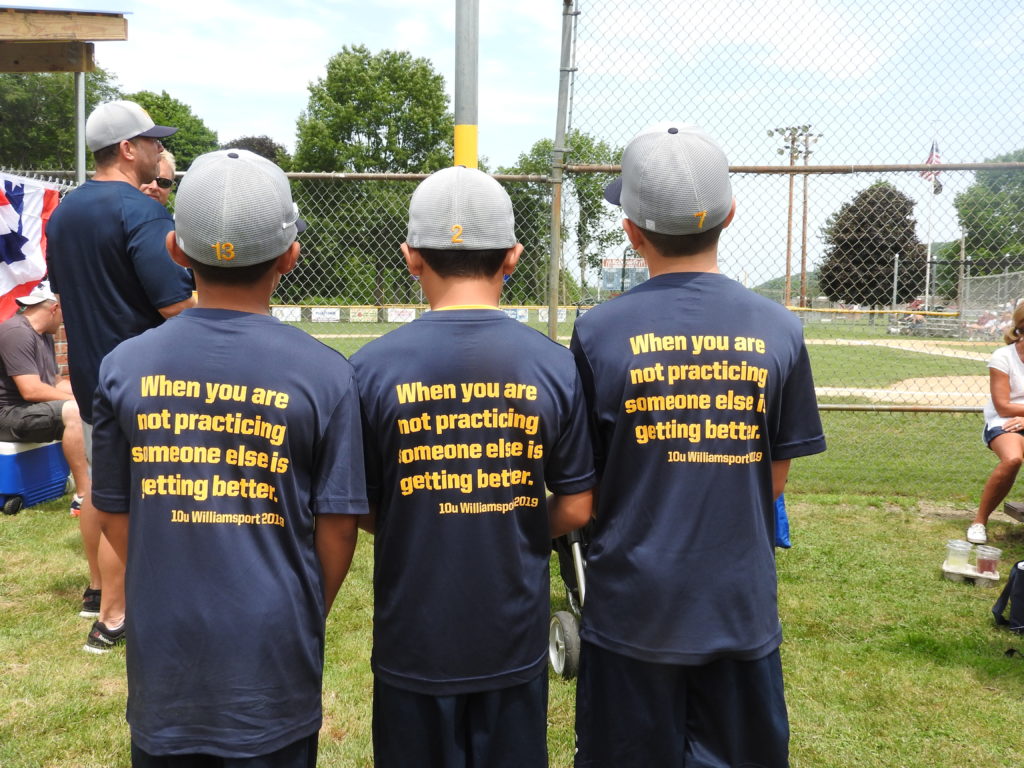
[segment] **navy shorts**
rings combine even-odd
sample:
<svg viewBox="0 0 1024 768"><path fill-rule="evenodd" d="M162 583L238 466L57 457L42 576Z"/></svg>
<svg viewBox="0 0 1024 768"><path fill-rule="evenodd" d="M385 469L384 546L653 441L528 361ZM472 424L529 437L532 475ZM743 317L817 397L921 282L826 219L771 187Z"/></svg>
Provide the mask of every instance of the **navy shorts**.
<svg viewBox="0 0 1024 768"><path fill-rule="evenodd" d="M232 758L203 754L165 755L152 755L142 750L133 741L131 745L132 768L316 768L318 749L318 732L298 740L276 751L263 755L245 758Z"/></svg>
<svg viewBox="0 0 1024 768"><path fill-rule="evenodd" d="M1004 430L1001 426L995 426L991 427L986 427L983 434L983 439L986 445L990 447L993 439L1003 434L1015 434L1023 438L1024 438L1024 433L1014 431L1008 432Z"/></svg>
<svg viewBox="0 0 1024 768"><path fill-rule="evenodd" d="M0 440L6 441L43 443L61 439L64 431L62 412L65 399L5 407L0 410Z"/></svg>
<svg viewBox="0 0 1024 768"><path fill-rule="evenodd" d="M699 667L652 663L627 657L586 642L582 643L576 706L577 768L785 768L788 764L789 731L779 650L757 660L721 659Z"/></svg>
<svg viewBox="0 0 1024 768"><path fill-rule="evenodd" d="M547 668L531 682L495 690L463 694L437 696L418 693L393 687L375 677L373 707L374 768L548 768L546 736L548 684Z"/></svg>

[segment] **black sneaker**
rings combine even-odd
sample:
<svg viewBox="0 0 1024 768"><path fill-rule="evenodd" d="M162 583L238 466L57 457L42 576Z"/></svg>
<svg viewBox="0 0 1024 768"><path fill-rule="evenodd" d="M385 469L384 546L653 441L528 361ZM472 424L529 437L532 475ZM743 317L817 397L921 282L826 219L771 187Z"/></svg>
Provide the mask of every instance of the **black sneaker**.
<svg viewBox="0 0 1024 768"><path fill-rule="evenodd" d="M86 643L83 647L84 651L96 654L102 654L106 653L116 646L125 643L125 629L124 625L115 630L108 629L106 625L99 621L94 621Z"/></svg>
<svg viewBox="0 0 1024 768"><path fill-rule="evenodd" d="M83 594L82 603L82 608L78 616L85 618L94 618L99 616L100 610L101 590L86 588Z"/></svg>

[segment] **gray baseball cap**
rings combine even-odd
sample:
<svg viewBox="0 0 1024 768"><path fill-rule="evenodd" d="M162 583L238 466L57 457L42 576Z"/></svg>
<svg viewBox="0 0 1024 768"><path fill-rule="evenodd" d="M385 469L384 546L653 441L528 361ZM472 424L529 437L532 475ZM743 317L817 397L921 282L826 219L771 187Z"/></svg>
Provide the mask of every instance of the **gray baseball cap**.
<svg viewBox="0 0 1024 768"><path fill-rule="evenodd" d="M179 129L172 127L156 125L147 112L135 102L121 100L108 102L98 105L89 116L86 122L86 143L89 150L93 152L129 139L141 137L162 139L173 134Z"/></svg>
<svg viewBox="0 0 1024 768"><path fill-rule="evenodd" d="M730 211L733 199L727 159L718 145L698 127L692 124L665 122L650 126L629 141L622 155L622 175L606 187L604 198L615 205L621 205L627 218L643 229L667 235L697 234L724 223Z"/></svg>
<svg viewBox="0 0 1024 768"><path fill-rule="evenodd" d="M286 251L306 225L299 217L297 207L292 199L288 178L278 166L264 158L244 149L227 149L204 154L195 160L180 182L175 202L175 228L177 245L191 258L202 263L219 267L244 267L275 259Z"/></svg>
<svg viewBox="0 0 1024 768"><path fill-rule="evenodd" d="M502 186L490 176L478 170L460 166L454 166L435 172L419 184L411 197L407 239L408 245L416 249L464 250L507 249L515 246L514 219L511 200Z"/></svg>

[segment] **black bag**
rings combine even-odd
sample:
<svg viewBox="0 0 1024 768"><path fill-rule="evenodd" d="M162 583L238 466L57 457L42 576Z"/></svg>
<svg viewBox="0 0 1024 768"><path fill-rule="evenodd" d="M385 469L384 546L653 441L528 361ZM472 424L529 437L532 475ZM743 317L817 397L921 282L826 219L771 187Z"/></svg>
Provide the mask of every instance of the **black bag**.
<svg viewBox="0 0 1024 768"><path fill-rule="evenodd" d="M1006 626L1013 632L1024 635L1024 561L1020 561L1011 569L1002 592L992 609L996 624L1002 626ZM1009 621L1003 614L1009 602Z"/></svg>

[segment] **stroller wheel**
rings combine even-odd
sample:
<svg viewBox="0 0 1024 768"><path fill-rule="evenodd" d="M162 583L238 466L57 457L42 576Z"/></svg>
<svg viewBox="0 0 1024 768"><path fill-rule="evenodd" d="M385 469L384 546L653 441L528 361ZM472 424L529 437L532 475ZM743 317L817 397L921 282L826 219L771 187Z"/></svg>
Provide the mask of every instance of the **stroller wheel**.
<svg viewBox="0 0 1024 768"><path fill-rule="evenodd" d="M579 664L580 644L578 624L574 615L566 611L558 611L551 617L549 628L549 661L554 672L565 679L571 679L575 677Z"/></svg>

